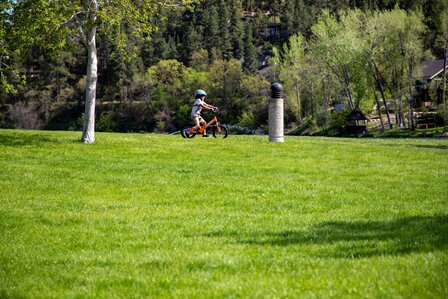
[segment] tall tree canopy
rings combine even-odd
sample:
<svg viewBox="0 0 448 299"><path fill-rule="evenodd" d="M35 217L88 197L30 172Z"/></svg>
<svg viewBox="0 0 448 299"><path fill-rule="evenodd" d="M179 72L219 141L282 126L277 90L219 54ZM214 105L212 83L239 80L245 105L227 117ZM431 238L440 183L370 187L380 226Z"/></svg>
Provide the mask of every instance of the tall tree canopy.
<svg viewBox="0 0 448 299"><path fill-rule="evenodd" d="M163 20L167 10L188 7L198 1L192 0L169 0L159 1L143 0L139 1L123 0L114 1L92 0L73 1L69 0L55 2L47 0L35 1L29 0L10 1L12 17L11 21L13 25L17 46L29 49L35 46L50 50L61 48L74 39L79 39L87 50L87 75L83 132L81 141L92 144L95 140L94 134L95 122L95 108L98 71L97 32L100 31L105 35L122 51L131 55L133 49L128 47L127 38L128 34L133 38L150 38L152 32L158 28L158 22Z"/></svg>
<svg viewBox="0 0 448 299"><path fill-rule="evenodd" d="M373 99L381 99L387 116L395 114L406 116L408 100L412 96L421 102L424 95L412 86L418 74L418 67L422 60L443 58L448 51L447 2L443 0L411 1L407 0L337 1L284 0L268 1L261 0L141 1L127 0L107 1L101 0L61 1L37 0L0 0L0 127L83 130L82 140L88 144L94 141L95 116L97 131L175 131L188 121L188 101L195 88L209 88L211 100L232 110L223 115L226 122L262 129L264 125L265 101L254 102L268 94L266 90L255 91L253 86L265 86L266 81L279 80L284 84L287 121L291 127L316 122L329 128L335 125L337 116L330 107L345 101L352 109L361 108L368 113L373 106ZM153 75L154 66L168 70L184 70L180 79L167 85ZM446 81L438 78L429 84L431 91L427 98L445 102ZM273 48L278 49L276 55L277 68L273 67ZM257 75L263 83L257 84Z"/></svg>

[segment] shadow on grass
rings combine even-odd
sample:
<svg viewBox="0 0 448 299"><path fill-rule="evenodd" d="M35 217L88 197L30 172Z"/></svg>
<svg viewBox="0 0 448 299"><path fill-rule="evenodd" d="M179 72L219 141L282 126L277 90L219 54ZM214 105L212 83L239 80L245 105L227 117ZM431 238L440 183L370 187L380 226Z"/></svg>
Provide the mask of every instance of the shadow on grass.
<svg viewBox="0 0 448 299"><path fill-rule="evenodd" d="M448 150L448 142L447 144L441 145L416 145L413 147L418 148L428 149L443 150Z"/></svg>
<svg viewBox="0 0 448 299"><path fill-rule="evenodd" d="M447 144L441 145L417 145L414 147L420 148L442 150L448 150L448 142Z"/></svg>
<svg viewBox="0 0 448 299"><path fill-rule="evenodd" d="M336 221L322 222L304 230L289 230L277 232L259 232L249 236L230 232L228 236L235 239L237 243L258 246L299 246L306 253L312 256L335 258L357 258L390 255L401 255L416 252L427 252L448 249L448 215L428 217L421 216L402 218L384 221ZM212 233L210 237L218 237L220 234ZM220 235L226 237L225 232Z"/></svg>
<svg viewBox="0 0 448 299"><path fill-rule="evenodd" d="M398 145L394 144L388 145L384 145L385 147L398 148L403 148L420 149L424 149L443 150L448 150L448 143L446 144L429 145L414 144Z"/></svg>
<svg viewBox="0 0 448 299"><path fill-rule="evenodd" d="M37 132L39 133L34 133L31 131L23 132L19 132L12 131L5 133L0 133L0 145L7 146L17 147L22 146L38 146L46 144L58 144L75 143L80 143L80 139L78 140L74 139L58 138L47 133Z"/></svg>

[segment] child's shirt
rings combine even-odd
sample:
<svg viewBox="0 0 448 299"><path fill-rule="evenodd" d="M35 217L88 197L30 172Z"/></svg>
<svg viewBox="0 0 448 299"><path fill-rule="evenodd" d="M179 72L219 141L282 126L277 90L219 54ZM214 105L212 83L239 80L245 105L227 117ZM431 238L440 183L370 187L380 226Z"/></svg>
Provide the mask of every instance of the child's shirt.
<svg viewBox="0 0 448 299"><path fill-rule="evenodd" d="M191 115L192 117L199 116L202 110L202 106L203 102L200 98L196 99L195 100L192 108Z"/></svg>

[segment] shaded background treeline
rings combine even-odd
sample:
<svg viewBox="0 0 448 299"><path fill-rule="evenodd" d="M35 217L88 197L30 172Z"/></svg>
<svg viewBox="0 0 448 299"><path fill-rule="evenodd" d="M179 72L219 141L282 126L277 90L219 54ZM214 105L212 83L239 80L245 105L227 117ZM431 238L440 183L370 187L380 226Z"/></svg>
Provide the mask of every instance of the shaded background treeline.
<svg viewBox="0 0 448 299"><path fill-rule="evenodd" d="M316 26L324 9L337 18L344 11L359 9L365 13L390 10L419 11L421 20L425 27L421 35L422 58L442 58L446 47L443 37L444 26L442 19L446 4L442 0L402 1L311 1L301 0L277 1L207 0L196 6L194 10L185 12L174 11L165 16L166 20L151 19L158 27L149 40L128 40L126 46L130 51L124 51L114 44L107 35L98 32L99 77L97 94L96 129L100 131L139 132L173 132L190 122L189 116L193 91L198 88L205 89L209 95L209 101L221 108L223 121L250 130L266 128L268 91L270 82L287 76L288 72L274 67L274 47L286 52L282 44L291 45L290 38L299 34L308 45L316 40ZM82 126L84 105L86 56L85 50L76 38L72 38L63 51L51 52L35 47L25 55L14 52L14 41L10 40L8 14L3 9L0 60L20 71L13 74L2 68L2 79L11 82L11 90L1 89L0 126L6 128L80 130ZM340 115L327 113L329 105L348 94L332 75L325 78L327 87L333 93L319 94L320 87L314 84L318 79L306 71L300 77L300 85L285 83L286 121L289 127L299 126L309 119L323 129L340 123ZM366 99L356 105L371 111L374 99L374 93L370 91L358 96ZM301 91L302 101L295 101L296 89ZM321 67L308 60L307 64L316 70ZM312 47L304 45L305 51L309 52ZM394 96L391 86L389 96Z"/></svg>

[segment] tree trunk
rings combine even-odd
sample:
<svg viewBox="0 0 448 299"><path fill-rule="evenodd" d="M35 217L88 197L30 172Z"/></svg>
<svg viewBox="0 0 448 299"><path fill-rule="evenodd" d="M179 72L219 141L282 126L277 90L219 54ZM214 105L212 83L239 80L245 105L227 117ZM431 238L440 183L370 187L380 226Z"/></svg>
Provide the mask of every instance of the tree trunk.
<svg viewBox="0 0 448 299"><path fill-rule="evenodd" d="M393 129L393 125L391 121L390 116L389 108L386 101L384 93L384 90L382 84L380 80L378 80L377 83L380 90L380 92L383 102L384 105L386 110L386 117L387 115L388 122L390 129Z"/></svg>
<svg viewBox="0 0 448 299"><path fill-rule="evenodd" d="M373 92L375 100L375 102L377 106L379 119L380 119L381 127L381 132L384 132L384 123L382 119L380 103L379 102L376 91L375 92L375 87L372 85Z"/></svg>
<svg viewBox="0 0 448 299"><path fill-rule="evenodd" d="M413 111L413 107L414 101L412 98L409 102L410 119L410 128L414 131L415 129L415 125Z"/></svg>
<svg viewBox="0 0 448 299"><path fill-rule="evenodd" d="M97 68L98 62L97 58L96 37L96 26L92 26L92 28L88 31L86 44L87 44L88 59L87 68L86 96L85 105L84 121L82 137L82 141L87 144L93 143L95 140L94 132L95 134L95 106L96 98L97 76Z"/></svg>
<svg viewBox="0 0 448 299"><path fill-rule="evenodd" d="M329 96L327 90L326 79L324 76L324 78L322 81L324 93L324 129L326 132L326 128L328 117L328 110Z"/></svg>
<svg viewBox="0 0 448 299"><path fill-rule="evenodd" d="M393 129L393 125L391 122L389 110L385 97L384 92L383 86L381 82L379 71L376 65L374 63L375 73L375 80L380 91L381 96L386 110L386 114L388 121L390 129Z"/></svg>
<svg viewBox="0 0 448 299"><path fill-rule="evenodd" d="M295 79L295 89L297 101L297 114L299 123L301 123L302 119L301 114L301 103L299 87L299 83L298 79Z"/></svg>
<svg viewBox="0 0 448 299"><path fill-rule="evenodd" d="M443 100L445 110L447 109L446 96L446 89L447 73L448 55L448 35L447 33L446 40L446 44L444 62L443 81L443 85L442 102Z"/></svg>
<svg viewBox="0 0 448 299"><path fill-rule="evenodd" d="M409 106L409 118L408 127L412 129L410 130L415 130L415 127L413 115L413 104L415 100L413 96L413 87L415 83L415 82L412 78L412 72L413 74L412 68L413 70L412 64L410 64L410 75L409 94L409 102L408 100Z"/></svg>
<svg viewBox="0 0 448 299"><path fill-rule="evenodd" d="M347 71L344 71L344 79L345 87L347 94L349 106L352 111L355 109L355 108L351 91L350 83L350 79Z"/></svg>

